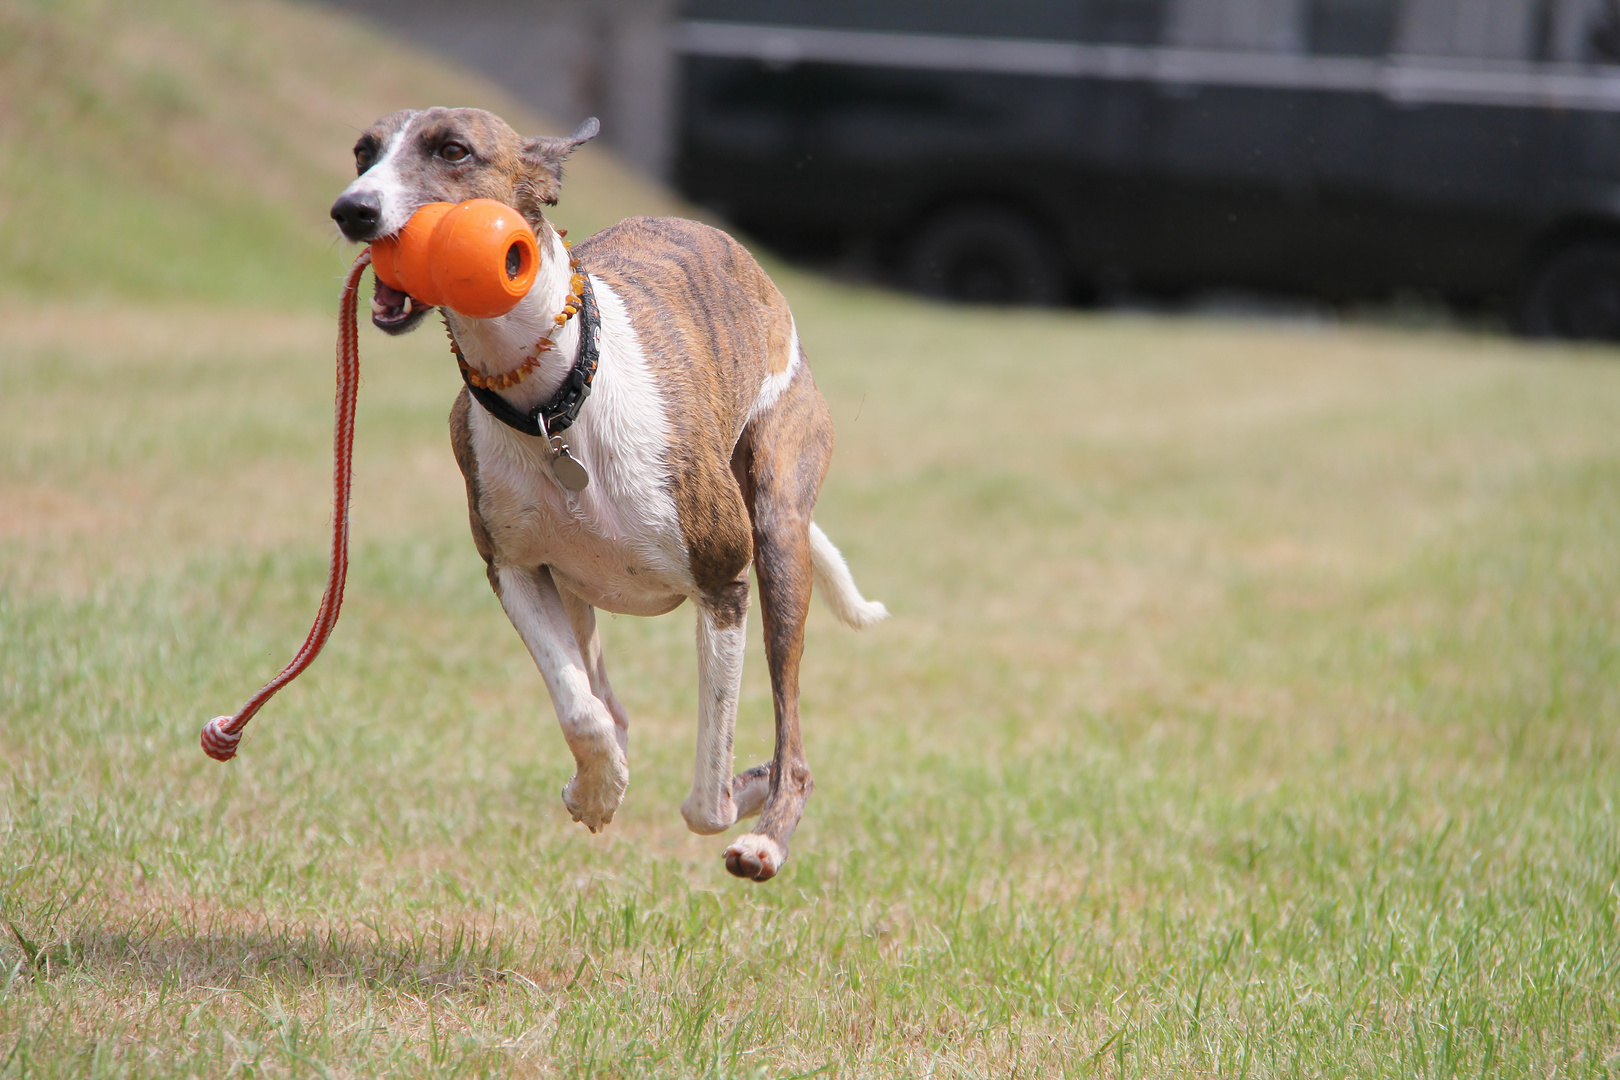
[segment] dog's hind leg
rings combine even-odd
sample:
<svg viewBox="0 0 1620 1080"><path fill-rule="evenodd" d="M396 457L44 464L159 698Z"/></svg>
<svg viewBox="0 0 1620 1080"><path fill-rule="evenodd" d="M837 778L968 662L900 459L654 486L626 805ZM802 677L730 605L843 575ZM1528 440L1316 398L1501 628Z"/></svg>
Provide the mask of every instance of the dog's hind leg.
<svg viewBox="0 0 1620 1080"><path fill-rule="evenodd" d="M772 682L776 744L769 772L769 786L756 830L738 838L725 852L726 866L732 874L761 882L775 876L787 859L789 841L799 822L814 784L801 739L799 716L799 670L813 577L810 531L814 504L831 456L832 428L829 412L804 365L783 395L750 425L744 462L748 482L743 486L753 528L754 565L759 584L765 648ZM737 777L739 783L759 770Z"/></svg>
<svg viewBox="0 0 1620 1080"><path fill-rule="evenodd" d="M683 817L693 833L713 835L730 827L739 816L732 775L734 735L745 651L748 584L746 575L696 602L697 648L699 667L699 717L693 787L680 809Z"/></svg>
<svg viewBox="0 0 1620 1080"><path fill-rule="evenodd" d="M580 647L593 695L606 706L614 722L615 736L622 752L628 754L628 713L616 697L607 676L594 607L580 598L559 582L558 590L563 600L576 642Z"/></svg>
<svg viewBox="0 0 1620 1080"><path fill-rule="evenodd" d="M491 576L502 605L531 654L547 686L565 738L576 760L577 772L563 790L563 799L573 818L596 832L612 820L628 784L628 766L615 721L607 705L594 694L586 659L562 595L547 567L534 568L496 567Z"/></svg>

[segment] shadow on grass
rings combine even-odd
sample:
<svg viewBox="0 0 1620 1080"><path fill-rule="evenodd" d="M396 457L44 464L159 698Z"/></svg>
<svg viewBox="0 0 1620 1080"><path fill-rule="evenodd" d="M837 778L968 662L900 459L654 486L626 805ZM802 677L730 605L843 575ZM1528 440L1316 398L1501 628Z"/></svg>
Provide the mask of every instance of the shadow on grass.
<svg viewBox="0 0 1620 1080"><path fill-rule="evenodd" d="M322 984L425 995L480 995L512 980L538 991L565 989L579 978L584 966L582 954L571 964L554 957L540 963L537 945L463 923L397 930L362 921L360 929L292 926L251 929L197 929L167 915L132 919L127 926L103 922L60 931L48 937L11 923L3 932L8 940L0 948L0 981L9 987L79 975L97 984L180 992L192 989L297 991Z"/></svg>

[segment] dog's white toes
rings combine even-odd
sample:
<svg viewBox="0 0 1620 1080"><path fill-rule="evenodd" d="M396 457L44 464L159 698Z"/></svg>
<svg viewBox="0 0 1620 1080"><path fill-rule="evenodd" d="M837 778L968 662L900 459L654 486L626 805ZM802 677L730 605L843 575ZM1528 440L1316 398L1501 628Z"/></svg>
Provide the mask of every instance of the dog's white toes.
<svg viewBox="0 0 1620 1080"><path fill-rule="evenodd" d="M621 761L613 760L579 772L566 784L562 792L562 798L573 819L585 825L595 834L611 822L628 785L628 770Z"/></svg>
<svg viewBox="0 0 1620 1080"><path fill-rule="evenodd" d="M773 878L787 859L786 849L774 839L758 834L746 834L735 841L724 853L727 869L735 876L761 882Z"/></svg>

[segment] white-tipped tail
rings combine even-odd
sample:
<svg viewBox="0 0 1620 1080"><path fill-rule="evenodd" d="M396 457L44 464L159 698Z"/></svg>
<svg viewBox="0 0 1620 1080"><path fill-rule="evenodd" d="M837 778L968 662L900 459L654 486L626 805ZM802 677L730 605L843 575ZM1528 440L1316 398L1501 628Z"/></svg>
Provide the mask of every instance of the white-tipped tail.
<svg viewBox="0 0 1620 1080"><path fill-rule="evenodd" d="M861 595L841 553L820 528L812 521L809 531L815 583L824 601L838 620L855 629L865 629L888 617L888 611L881 602L865 600Z"/></svg>

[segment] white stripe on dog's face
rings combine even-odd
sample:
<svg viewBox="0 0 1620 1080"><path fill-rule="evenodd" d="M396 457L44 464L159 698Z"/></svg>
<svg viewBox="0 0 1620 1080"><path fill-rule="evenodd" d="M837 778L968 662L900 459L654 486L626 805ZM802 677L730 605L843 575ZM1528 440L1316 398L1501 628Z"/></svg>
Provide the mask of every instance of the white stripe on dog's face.
<svg viewBox="0 0 1620 1080"><path fill-rule="evenodd" d="M376 235L389 236L399 231L423 203L421 195L404 182L399 165L402 148L408 145L407 135L420 117L420 113L414 110L395 114L381 123L398 118L398 125L387 138L375 159L343 192L344 196L367 193L375 194L380 199L380 214ZM374 139L378 133L374 129L361 140Z"/></svg>
<svg viewBox="0 0 1620 1080"><path fill-rule="evenodd" d="M435 108L426 110L402 110L381 119L361 135L355 147L359 176L333 205L333 216L349 241L363 242L398 233L418 208L433 202L457 203L476 198L491 199L517 208L537 230L542 222L541 204L555 199L561 160L576 143L569 139L524 141L503 121L484 110Z"/></svg>

